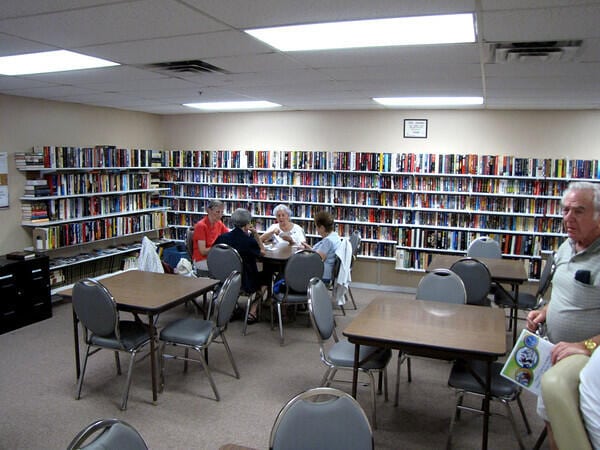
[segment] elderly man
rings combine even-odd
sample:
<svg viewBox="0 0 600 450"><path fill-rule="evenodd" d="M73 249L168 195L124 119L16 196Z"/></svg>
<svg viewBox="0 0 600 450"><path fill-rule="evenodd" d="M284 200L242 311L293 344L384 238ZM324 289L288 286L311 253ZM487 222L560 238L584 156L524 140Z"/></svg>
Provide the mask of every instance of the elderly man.
<svg viewBox="0 0 600 450"><path fill-rule="evenodd" d="M552 364L573 354L591 355L600 342L600 184L585 182L572 182L564 193L561 201L563 221L568 238L559 248L555 257L556 269L552 284L552 293L550 301L545 307L530 312L527 317L527 328L531 331L536 330L539 324L546 323L548 339L556 344L552 352ZM547 420L543 403L538 401L538 413ZM555 448L553 442L550 424L546 421L551 442L551 448Z"/></svg>

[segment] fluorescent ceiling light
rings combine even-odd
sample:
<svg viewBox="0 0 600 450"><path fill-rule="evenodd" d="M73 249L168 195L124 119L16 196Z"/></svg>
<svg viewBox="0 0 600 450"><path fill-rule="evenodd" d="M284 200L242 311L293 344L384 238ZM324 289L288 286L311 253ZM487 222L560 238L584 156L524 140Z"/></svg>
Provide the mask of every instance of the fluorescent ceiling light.
<svg viewBox="0 0 600 450"><path fill-rule="evenodd" d="M423 16L338 22L277 27L245 30L249 34L281 51L295 51L387 46L436 44L475 42L474 18L472 13L462 14Z"/></svg>
<svg viewBox="0 0 600 450"><path fill-rule="evenodd" d="M230 102L217 102L195 103L191 103L183 104L183 106L209 111L225 111L240 110L261 109L274 108L282 106L279 104L267 101L232 101Z"/></svg>
<svg viewBox="0 0 600 450"><path fill-rule="evenodd" d="M114 66L120 64L113 62L98 58L80 54L65 50L52 51L0 57L0 74L9 76L46 73L95 68Z"/></svg>
<svg viewBox="0 0 600 450"><path fill-rule="evenodd" d="M422 107L445 106L462 106L483 105L483 97L390 97L388 98L372 98L376 102L386 106L405 107Z"/></svg>

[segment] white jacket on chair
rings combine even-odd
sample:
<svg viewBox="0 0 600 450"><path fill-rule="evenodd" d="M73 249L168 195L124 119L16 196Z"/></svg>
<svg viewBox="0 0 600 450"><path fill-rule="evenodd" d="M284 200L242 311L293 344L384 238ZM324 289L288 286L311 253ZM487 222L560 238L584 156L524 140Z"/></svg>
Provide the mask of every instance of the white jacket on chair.
<svg viewBox="0 0 600 450"><path fill-rule="evenodd" d="M334 292L336 303L342 306L346 303L346 296L351 280L351 274L352 254L353 252L351 242L346 238L342 238L341 242L336 251L336 255L340 258L341 263L339 272L337 278L333 280L334 286Z"/></svg>

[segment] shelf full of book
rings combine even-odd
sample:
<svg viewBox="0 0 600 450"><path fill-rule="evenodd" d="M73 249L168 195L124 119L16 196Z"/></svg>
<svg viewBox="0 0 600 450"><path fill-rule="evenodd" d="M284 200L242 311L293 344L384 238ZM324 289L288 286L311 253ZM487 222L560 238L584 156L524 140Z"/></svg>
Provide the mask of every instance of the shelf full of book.
<svg viewBox="0 0 600 450"><path fill-rule="evenodd" d="M32 229L33 249L39 252L50 252L50 277L53 288L70 281L72 273L88 276L96 276L123 264L123 259L137 250L136 241L141 242L143 235L159 239L167 225L166 207L161 205L159 193L167 188L160 188L159 180L160 151L137 149L125 149L103 145L90 147L59 147L53 146L35 147L32 152L15 153L16 168L26 176L24 193L21 198L22 216L22 226Z"/></svg>
<svg viewBox="0 0 600 450"><path fill-rule="evenodd" d="M400 270L423 270L431 254L443 252L464 253L470 242L482 234L492 236L500 242L504 256L530 261L530 278L539 278L542 254L557 248L565 237L560 212L560 197L570 181L580 179L600 182L600 166L598 160L584 160L516 157L508 155L387 153L376 152L177 150L162 153L161 185L170 189L170 194L161 198L171 208L168 214L168 224L183 231L202 217L206 203L215 197L225 202L227 215L237 207L245 207L253 212L258 230L266 228L273 221L272 210L279 203L285 203L292 209L294 221L303 226L308 234L316 234L312 218L317 210L328 209L334 216L338 233L345 236L357 229L363 237L362 257L393 261Z"/></svg>

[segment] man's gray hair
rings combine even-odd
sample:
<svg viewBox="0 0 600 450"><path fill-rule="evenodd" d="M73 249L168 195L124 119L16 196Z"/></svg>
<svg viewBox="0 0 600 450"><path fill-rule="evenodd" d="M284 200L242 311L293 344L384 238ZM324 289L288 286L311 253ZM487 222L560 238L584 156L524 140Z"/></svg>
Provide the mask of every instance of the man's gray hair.
<svg viewBox="0 0 600 450"><path fill-rule="evenodd" d="M250 222L252 217L250 213L247 209L242 208L238 208L232 213L231 218L231 222L234 227L241 228L245 226Z"/></svg>
<svg viewBox="0 0 600 450"><path fill-rule="evenodd" d="M575 182L571 182L568 187L564 192L561 201L561 205L564 205L564 201L567 196L574 191L578 190L591 191L592 193L592 199L594 211L594 218L597 219L600 214L600 183L594 183L586 181L577 181Z"/></svg>

